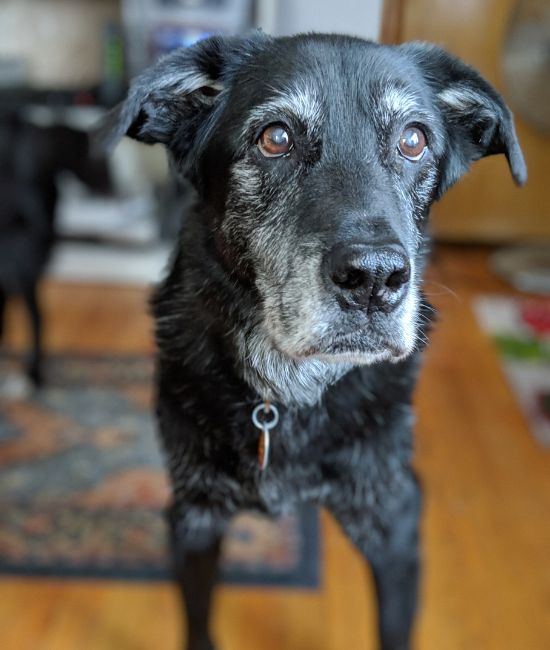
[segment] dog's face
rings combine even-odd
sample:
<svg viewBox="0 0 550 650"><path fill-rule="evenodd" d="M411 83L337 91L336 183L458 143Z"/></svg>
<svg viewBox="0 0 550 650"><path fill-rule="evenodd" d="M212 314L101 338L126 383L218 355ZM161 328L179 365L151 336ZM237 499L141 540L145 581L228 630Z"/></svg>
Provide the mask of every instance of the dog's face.
<svg viewBox="0 0 550 650"><path fill-rule="evenodd" d="M118 116L117 134L126 133L147 142L164 142L178 169L192 180L206 206L219 255L230 273L257 288L259 326L274 348L294 359L317 358L356 363L398 360L413 351L417 339L420 273L429 205L462 175L472 161L493 153L506 153L516 182L522 183L527 175L509 111L495 91L469 68L437 48L418 44L388 47L344 37L310 35L275 40L259 34L249 39L209 39L190 49L173 53L136 81Z"/></svg>

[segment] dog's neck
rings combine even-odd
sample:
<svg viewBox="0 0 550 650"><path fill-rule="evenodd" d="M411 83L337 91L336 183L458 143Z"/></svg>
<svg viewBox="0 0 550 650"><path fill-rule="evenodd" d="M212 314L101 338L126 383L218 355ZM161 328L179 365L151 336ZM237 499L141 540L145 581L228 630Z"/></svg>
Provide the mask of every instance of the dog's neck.
<svg viewBox="0 0 550 650"><path fill-rule="evenodd" d="M245 382L263 398L287 406L311 406L318 402L327 388L349 371L354 366L343 363L336 364L314 359L293 359L276 349L261 324L251 328L236 331L235 338L238 366Z"/></svg>

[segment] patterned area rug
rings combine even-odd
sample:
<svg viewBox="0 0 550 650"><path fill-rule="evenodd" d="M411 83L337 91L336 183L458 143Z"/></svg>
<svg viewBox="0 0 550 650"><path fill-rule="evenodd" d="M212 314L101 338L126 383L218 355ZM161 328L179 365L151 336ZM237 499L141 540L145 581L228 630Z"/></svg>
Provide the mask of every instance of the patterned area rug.
<svg viewBox="0 0 550 650"><path fill-rule="evenodd" d="M497 296L485 296L476 300L474 307L482 328L490 335L499 350L506 374L530 424L531 431L540 444L550 448L550 298L527 298L523 299Z"/></svg>
<svg viewBox="0 0 550 650"><path fill-rule="evenodd" d="M46 388L31 397L18 396L12 387L21 367L19 359L0 355L0 572L13 574L114 578L167 579L167 532L162 513L169 495L151 412L151 360L143 357L97 357L65 355L52 357L48 360ZM228 583L306 587L317 587L319 570L318 513L308 508L274 522L253 513L245 513L236 518L224 543L223 576Z"/></svg>

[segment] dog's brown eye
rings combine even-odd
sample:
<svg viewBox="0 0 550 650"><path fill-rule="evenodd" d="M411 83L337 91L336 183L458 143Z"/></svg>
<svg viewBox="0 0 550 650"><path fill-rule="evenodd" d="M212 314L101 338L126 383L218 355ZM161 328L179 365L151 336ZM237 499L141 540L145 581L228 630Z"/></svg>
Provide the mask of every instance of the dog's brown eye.
<svg viewBox="0 0 550 650"><path fill-rule="evenodd" d="M258 146L263 155L267 157L279 157L285 155L291 150L293 145L292 138L288 130L282 125L275 124L267 127L262 133L258 141Z"/></svg>
<svg viewBox="0 0 550 650"><path fill-rule="evenodd" d="M413 161L419 160L422 156L426 148L427 144L425 133L420 128L412 126L408 126L402 133L400 137L398 147L401 154L406 158Z"/></svg>

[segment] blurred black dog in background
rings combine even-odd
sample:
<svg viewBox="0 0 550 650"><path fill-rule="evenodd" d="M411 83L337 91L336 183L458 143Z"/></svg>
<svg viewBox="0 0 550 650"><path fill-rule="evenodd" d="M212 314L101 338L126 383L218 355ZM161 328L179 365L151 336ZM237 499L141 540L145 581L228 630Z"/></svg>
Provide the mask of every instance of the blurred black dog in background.
<svg viewBox="0 0 550 650"><path fill-rule="evenodd" d="M41 340L42 320L37 288L50 254L54 241L54 217L58 194L56 179L61 171L68 170L77 175L84 183L105 191L109 188L108 168L104 159L90 156L88 137L85 132L65 126L38 126L25 120L14 111L8 111L0 114L0 341L3 333L7 299L15 295L22 298L28 312L32 336L32 343L27 366L27 375L36 387L42 382L41 362L42 358Z"/></svg>

